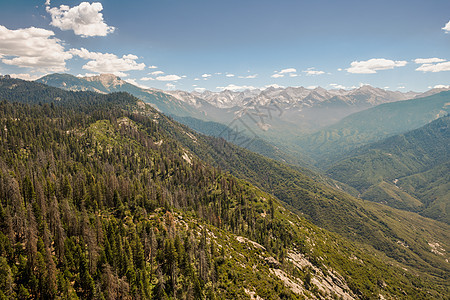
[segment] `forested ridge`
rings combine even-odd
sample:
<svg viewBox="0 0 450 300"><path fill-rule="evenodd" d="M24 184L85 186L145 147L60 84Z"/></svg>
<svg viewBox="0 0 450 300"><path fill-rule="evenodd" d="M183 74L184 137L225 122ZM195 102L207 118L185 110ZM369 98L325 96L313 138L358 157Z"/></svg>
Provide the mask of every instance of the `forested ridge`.
<svg viewBox="0 0 450 300"><path fill-rule="evenodd" d="M233 176L198 159L166 130L161 119L165 117L126 93L103 94L66 92L16 80L1 80L0 96L0 114L0 297L8 299L150 299L196 299L249 298L252 292L266 299L330 298L339 296L320 289L320 276L331 276L346 294L356 298L375 299L380 294L411 298L445 298L446 286L405 272L392 263L387 263L335 234L330 233L287 211L276 198ZM303 291L296 293L277 276L281 271L298 282ZM309 265L300 266L293 261L294 251L309 261Z"/></svg>

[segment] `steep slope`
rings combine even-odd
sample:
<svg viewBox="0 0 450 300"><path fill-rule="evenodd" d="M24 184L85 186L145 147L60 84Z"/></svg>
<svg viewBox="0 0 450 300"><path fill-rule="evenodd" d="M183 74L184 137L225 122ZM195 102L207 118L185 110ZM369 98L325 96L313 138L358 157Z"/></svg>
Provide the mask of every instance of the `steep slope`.
<svg viewBox="0 0 450 300"><path fill-rule="evenodd" d="M237 177L247 180L286 203L293 210L309 219L317 225L342 235L357 243L362 243L386 255L400 263L405 264L405 268L440 274L448 274L449 268L446 255L434 255L428 241L437 241L448 252L450 246L447 242L449 229L448 225L424 218L414 213L401 211L382 205L377 206L369 202L360 200L310 179L298 170L294 168L261 156L223 141L197 135L193 137L184 133L190 129L175 123L166 123L168 131L172 132L174 137L203 160L230 172ZM420 224L418 230L410 231L406 228L416 227Z"/></svg>
<svg viewBox="0 0 450 300"><path fill-rule="evenodd" d="M160 90L154 89L144 89L129 83L112 74L105 74L89 77L78 77L68 74L51 74L38 79L36 82L71 91L91 91L103 93L122 92L126 92L131 94L145 102L150 104L158 110L167 114L173 114L181 116L191 116L201 118L204 116L198 110L186 103Z"/></svg>
<svg viewBox="0 0 450 300"><path fill-rule="evenodd" d="M272 168L279 164L227 143L198 135L124 93L105 95L67 92L17 80L1 81L0 89L2 100L29 102L32 97L44 105L11 104L4 101L0 103L0 156L1 232L1 294L15 298L73 298L162 297L166 294L177 298L194 297L248 299L249 295L257 295L268 299L325 298L340 297L347 298L444 298L448 291L447 271L443 262L439 269L423 262L448 257L447 232L426 219L405 214L401 221L399 212L380 206L373 209L396 232L382 231L396 243L388 243L383 247L394 247L405 261L395 261L361 243L353 244L316 226L284 209L275 198L236 178L199 160L194 153L204 151L210 159L214 152L203 143L208 140L218 152L229 150L230 157L265 163ZM304 189L303 197L307 200L309 192L322 202L324 193L338 201L337 197L349 197L330 190L305 177L287 170ZM398 223L414 222L417 231L407 230ZM396 266L420 264L408 272ZM30 92L14 98L13 90ZM429 253L415 253L419 244ZM268 176L278 172L259 168ZM196 145L195 152L186 147Z"/></svg>
<svg viewBox="0 0 450 300"><path fill-rule="evenodd" d="M447 208L450 203L450 189L448 189L448 178L445 174L450 173L448 166L450 159L449 147L450 143L450 117L446 116L438 119L418 129L380 141L358 149L350 153L348 158L338 162L328 169L327 174L335 179L348 184L359 190L363 198L374 201L387 203L395 207L420 211L425 210L427 216L429 211L434 211L434 216L449 223Z"/></svg>
<svg viewBox="0 0 450 300"><path fill-rule="evenodd" d="M337 123L299 140L299 144L311 155L315 158L321 161L323 167L341 158L344 153L357 147L397 134L403 133L420 127L440 117L447 115L450 111L450 92L446 91L441 93L423 98L384 104L366 110L349 116Z"/></svg>
<svg viewBox="0 0 450 300"><path fill-rule="evenodd" d="M240 122L238 127L230 125L234 117L237 110L222 110L197 97L196 95L185 92L165 92L155 89L144 89L131 84L112 74L103 74L98 76L86 77L77 77L67 74L50 74L39 79L35 82L43 83L55 87L71 91L91 91L103 93L120 92L127 92L131 94L145 102L150 104L160 111L174 118L178 121L191 127L194 126L197 131L204 134L222 137L233 143L257 152L272 158L299 165L308 166L312 164L311 160L307 157L298 152L293 152L282 146L277 147L268 142L263 139L265 133L258 128L244 132L248 125L254 125L254 121L247 121L243 126Z"/></svg>

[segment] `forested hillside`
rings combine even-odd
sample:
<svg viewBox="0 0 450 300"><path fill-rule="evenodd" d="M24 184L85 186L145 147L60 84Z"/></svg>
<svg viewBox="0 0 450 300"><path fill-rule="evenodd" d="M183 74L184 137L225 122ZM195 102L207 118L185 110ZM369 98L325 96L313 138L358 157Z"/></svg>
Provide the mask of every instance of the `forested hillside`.
<svg viewBox="0 0 450 300"><path fill-rule="evenodd" d="M308 136L300 138L298 142L304 149L307 153L317 160L320 166L326 168L346 155L347 152L368 144L379 141L391 136L401 134L419 128L440 117L445 116L450 113L450 91L446 91L426 97L415 99L383 104L351 115L332 125L322 129Z"/></svg>
<svg viewBox="0 0 450 300"><path fill-rule="evenodd" d="M237 155L247 155L250 160L260 157L220 140L203 137L176 123L128 94L122 93L103 95L93 93L60 91L40 84L0 79L0 257L0 296L4 298L31 299L67 298L72 299L170 299L248 299L257 295L263 299L344 298L376 299L381 295L386 298L445 298L448 293L448 271L435 265L437 255L430 251L428 257L418 259L408 252L404 259L417 259L423 265L409 271L403 269L403 264L362 243L353 242L315 226L304 218L290 212L274 197L199 158L202 151L212 157L205 141L221 151L232 150L230 160ZM326 190L306 177L298 177L295 181L307 190L297 200L306 200ZM442 233L432 223L419 238L428 238L436 251L446 251L447 245L433 238ZM198 155L187 146L197 144ZM342 195L330 193L330 202ZM280 178L289 187L291 183Z"/></svg>
<svg viewBox="0 0 450 300"><path fill-rule="evenodd" d="M446 116L438 119L418 129L399 135L391 137L355 150L349 153L349 157L336 163L326 172L335 179L348 184L359 190L363 198L377 202L383 202L395 207L423 212L426 215L450 223L447 208L450 204L450 189L448 183L450 154L449 150L450 140L450 117Z"/></svg>

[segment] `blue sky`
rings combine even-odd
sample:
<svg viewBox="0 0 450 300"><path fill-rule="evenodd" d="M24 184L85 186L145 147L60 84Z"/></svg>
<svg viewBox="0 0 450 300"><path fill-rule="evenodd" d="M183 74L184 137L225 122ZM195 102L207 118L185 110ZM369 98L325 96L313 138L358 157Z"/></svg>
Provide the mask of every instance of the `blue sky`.
<svg viewBox="0 0 450 300"><path fill-rule="evenodd" d="M237 1L193 0L123 1L109 0L89 2L66 0L20 0L10 1L0 0L0 72L31 80L49 73L64 72L76 75L114 73L124 79L142 86L170 89L218 91L222 89L263 88L270 85L336 88L351 88L365 84L401 91L424 91L434 86L450 86L450 0L332 1L285 1L245 0Z"/></svg>

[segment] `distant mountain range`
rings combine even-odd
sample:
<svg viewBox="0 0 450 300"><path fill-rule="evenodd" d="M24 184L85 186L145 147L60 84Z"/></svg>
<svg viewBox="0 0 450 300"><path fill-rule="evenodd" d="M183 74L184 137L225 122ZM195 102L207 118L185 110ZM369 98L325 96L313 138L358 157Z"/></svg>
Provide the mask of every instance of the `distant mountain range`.
<svg viewBox="0 0 450 300"><path fill-rule="evenodd" d="M447 89L433 89L425 93L390 91L366 85L352 90L335 89L327 90L320 87L313 89L298 87L277 88L271 87L263 90L257 89L241 91L234 91L226 90L219 92L205 91L201 93L197 92L175 91L163 91L156 89L145 89L129 83L114 75L106 74L89 77L77 77L67 74L51 74L38 79L37 81L48 85L73 91L93 91L103 93L122 91L128 92L151 104L164 113L170 115L194 117L207 121L212 121L227 124L237 117L251 114L261 121L253 126L267 132L270 128L278 132L288 124L298 127L292 132L304 132L320 128L326 125L330 125L351 114L380 104L417 98L438 93ZM267 116L269 114L268 107L271 111L271 121L261 119L261 115Z"/></svg>
<svg viewBox="0 0 450 300"><path fill-rule="evenodd" d="M407 132L418 128L440 117L445 116L450 113L450 91L446 91L426 97L409 100L383 104L351 115L334 124L321 129L310 135L304 136L298 140L298 144L302 147L304 151L317 160L320 161L320 165L325 167L336 160L340 160L345 153L351 150L364 145L381 140L387 137Z"/></svg>
<svg viewBox="0 0 450 300"><path fill-rule="evenodd" d="M349 115L393 102L401 103L409 99L433 95L447 89L433 89L424 93L389 91L366 85L352 90L335 89L327 90L319 87L314 89L299 87L256 89L252 90L211 92L164 91L156 89L146 89L129 83L114 75L106 74L89 77L77 77L67 74L52 74L41 78L36 81L52 86L73 91L93 91L102 93L119 92L128 92L166 114L189 126L194 126L198 132L223 138L236 144L271 157L298 157L286 160L298 164L311 166L314 162L306 156L312 156L317 159L323 151L327 152L329 142L335 138L335 132L322 143L321 132L329 132L330 128ZM241 141L264 141L255 148ZM413 127L407 127L404 131L416 129L426 123L420 123ZM338 148L331 149L333 153L345 149ZM373 138L362 143L373 142ZM397 134L403 131L395 131L391 134ZM428 122L436 118L427 118ZM308 145L304 147L305 138ZM337 146L331 141L330 145Z"/></svg>

